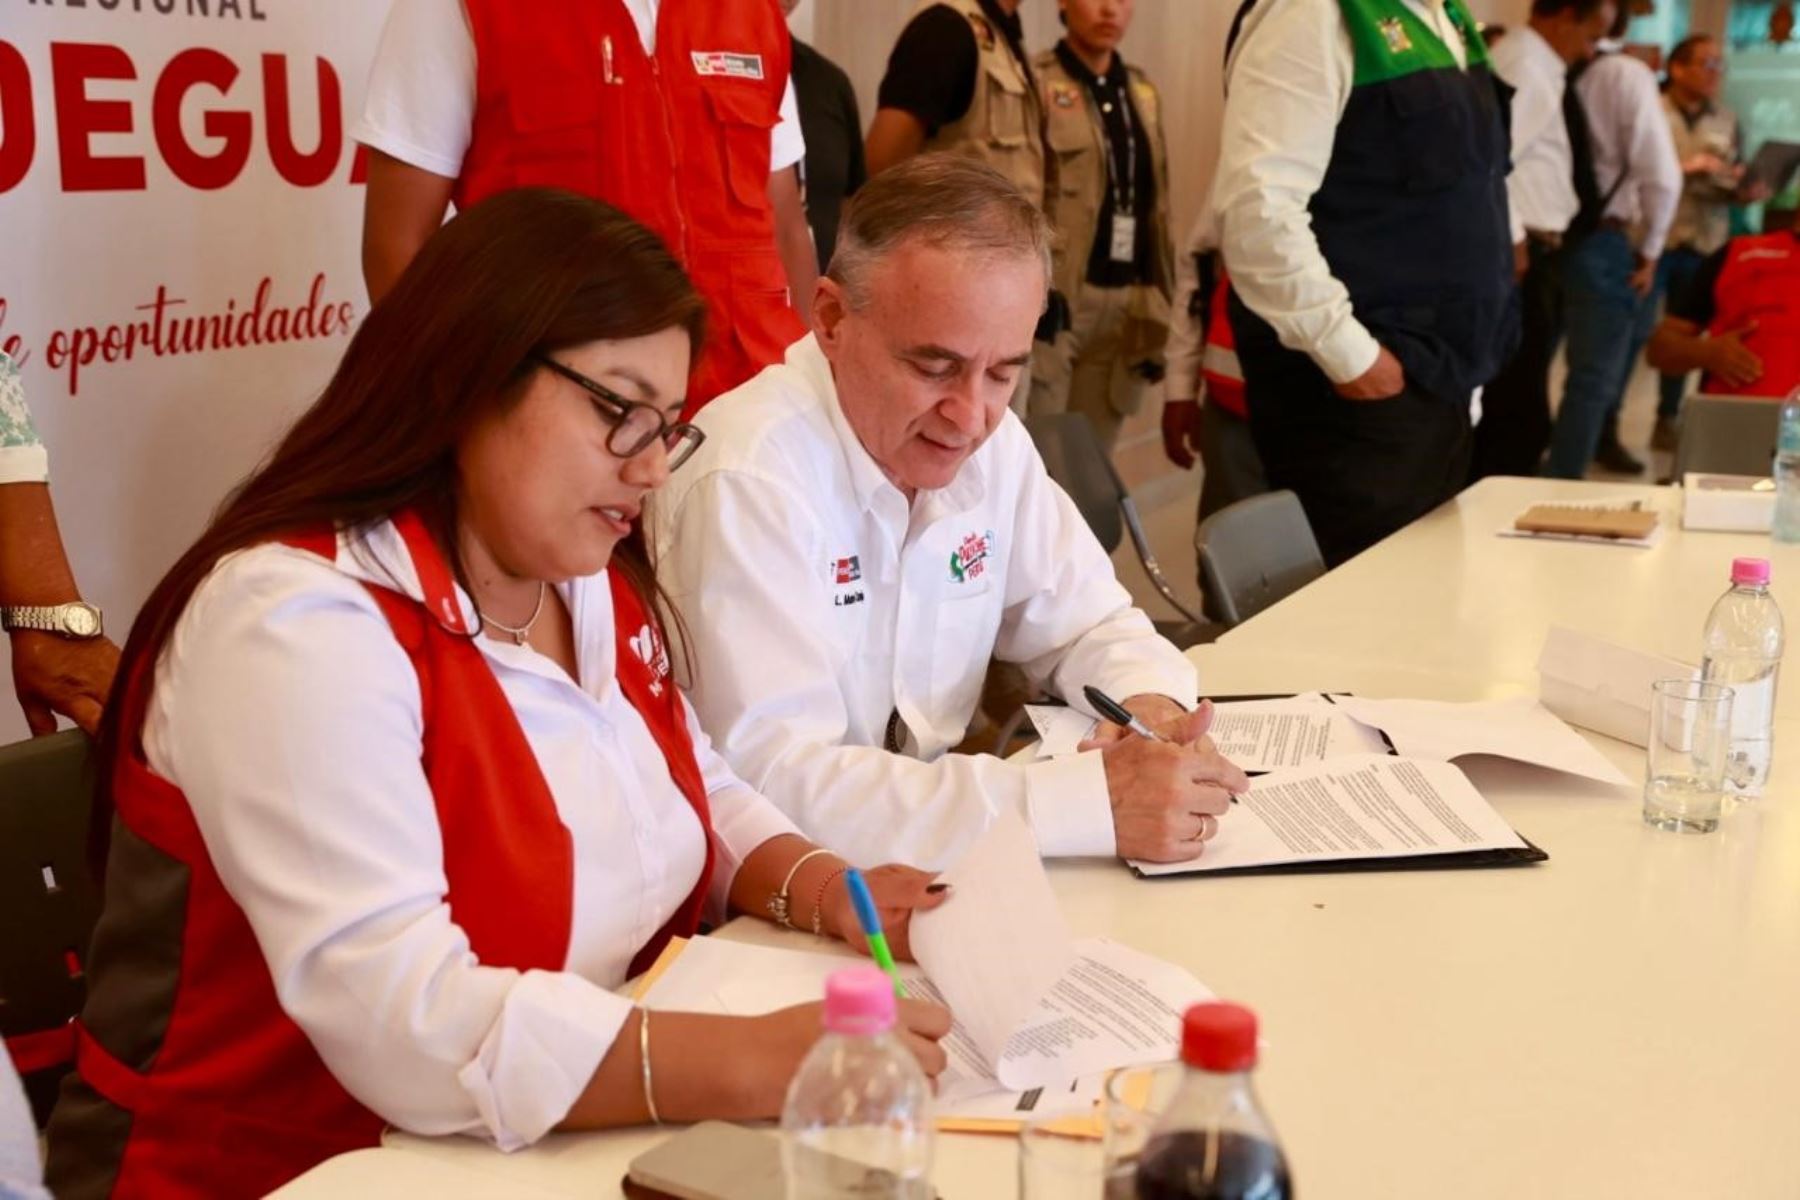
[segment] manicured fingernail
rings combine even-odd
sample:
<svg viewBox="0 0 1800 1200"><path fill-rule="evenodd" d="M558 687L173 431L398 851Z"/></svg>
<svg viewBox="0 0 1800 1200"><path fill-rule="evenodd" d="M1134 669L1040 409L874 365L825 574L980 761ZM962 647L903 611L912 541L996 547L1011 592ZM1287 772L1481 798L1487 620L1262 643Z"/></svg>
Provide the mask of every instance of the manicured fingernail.
<svg viewBox="0 0 1800 1200"><path fill-rule="evenodd" d="M950 884L942 882L938 882L927 885L926 892L933 894L938 894L946 892L950 889Z"/></svg>

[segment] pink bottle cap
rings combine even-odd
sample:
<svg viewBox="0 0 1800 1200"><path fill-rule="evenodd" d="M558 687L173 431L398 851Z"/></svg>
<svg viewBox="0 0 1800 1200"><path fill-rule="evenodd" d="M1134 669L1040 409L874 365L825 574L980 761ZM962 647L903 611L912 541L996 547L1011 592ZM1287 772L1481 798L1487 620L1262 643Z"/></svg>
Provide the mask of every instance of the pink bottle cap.
<svg viewBox="0 0 1800 1200"><path fill-rule="evenodd" d="M872 965L862 965L835 972L828 978L824 1006L824 1024L827 1032L856 1035L872 1035L887 1031L895 1025L897 1004L893 983L883 971Z"/></svg>
<svg viewBox="0 0 1800 1200"><path fill-rule="evenodd" d="M1771 568L1768 559L1749 557L1733 558L1731 573L1731 581L1734 585L1765 586L1771 581Z"/></svg>

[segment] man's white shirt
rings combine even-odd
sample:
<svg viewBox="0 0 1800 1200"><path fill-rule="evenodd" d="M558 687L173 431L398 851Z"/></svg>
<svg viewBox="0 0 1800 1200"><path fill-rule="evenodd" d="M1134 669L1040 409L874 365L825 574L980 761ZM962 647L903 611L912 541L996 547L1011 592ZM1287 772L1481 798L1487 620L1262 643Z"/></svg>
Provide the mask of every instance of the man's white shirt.
<svg viewBox="0 0 1800 1200"><path fill-rule="evenodd" d="M1512 170L1506 182L1512 221L1511 238L1516 245L1529 231L1562 234L1580 208L1573 180L1572 153L1562 106L1568 71L1568 63L1528 24L1504 34L1490 54L1495 72L1515 89L1511 109Z"/></svg>
<svg viewBox="0 0 1800 1200"><path fill-rule="evenodd" d="M1347 383L1373 367L1381 346L1354 314L1348 290L1331 272L1312 230L1309 203L1323 182L1355 77L1354 53L1338 0L1262 0L1246 18L1225 70L1227 94L1213 198L1218 234L1234 289L1247 307L1269 322L1285 347L1309 355L1333 383ZM1440 0L1404 0L1406 6L1436 33L1460 66L1467 67L1462 38Z"/></svg>
<svg viewBox="0 0 1800 1200"><path fill-rule="evenodd" d="M992 656L1017 662L1032 681L1073 700L1090 682L1120 698L1154 692L1190 704L1198 690L1194 667L1137 611L1075 505L1049 477L1023 425L1011 413L944 490L920 492L910 505L863 447L841 410L830 365L811 336L790 347L785 360L708 406L698 418L708 442L651 501L647 521L660 579L686 620L694 663L689 696L717 748L748 783L773 799L814 839L861 865L897 860L935 869L951 862L1005 805L1025 815L1045 855L1113 855L1111 808L1099 753L1025 763L945 752L963 739ZM903 752L884 750L890 715L899 713Z"/></svg>
<svg viewBox="0 0 1800 1200"><path fill-rule="evenodd" d="M1643 230L1638 250L1651 261L1661 255L1682 194L1683 177L1653 70L1631 55L1616 51L1604 54L1580 75L1575 85L1591 132L1596 180L1601 195L1613 193L1602 214Z"/></svg>

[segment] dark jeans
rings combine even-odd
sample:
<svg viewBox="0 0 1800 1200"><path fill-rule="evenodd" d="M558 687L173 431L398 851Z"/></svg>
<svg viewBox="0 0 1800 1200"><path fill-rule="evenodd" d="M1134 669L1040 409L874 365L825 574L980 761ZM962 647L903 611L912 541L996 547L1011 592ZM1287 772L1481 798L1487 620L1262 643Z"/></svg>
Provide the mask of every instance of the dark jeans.
<svg viewBox="0 0 1800 1200"><path fill-rule="evenodd" d="M1555 478L1581 479L1591 461L1608 415L1619 403L1630 373L1635 332L1638 327L1641 299L1629 282L1635 266L1635 254L1624 232L1603 228L1563 250L1564 323L1568 372L1562 403L1557 414L1544 473Z"/></svg>
<svg viewBox="0 0 1800 1200"><path fill-rule="evenodd" d="M1246 355L1240 338L1240 358L1245 371L1251 431L1271 489L1293 489L1301 501L1327 564L1335 567L1455 495L1467 479L1470 450L1469 397L1444 398L1422 394L1411 384L1395 398L1364 402L1342 399L1309 357L1286 351Z"/></svg>
<svg viewBox="0 0 1800 1200"><path fill-rule="evenodd" d="M1656 300L1677 296L1685 292L1706 261L1707 256L1690 246L1665 249L1658 264L1656 293L1652 296L1643 324L1641 345L1648 340L1656 319ZM1658 418L1672 420L1678 417L1687 387L1688 375L1660 375Z"/></svg>
<svg viewBox="0 0 1800 1200"><path fill-rule="evenodd" d="M1537 476L1551 429L1548 376L1562 332L1563 292L1558 252L1537 241L1529 243L1530 266L1521 284L1521 341L1510 361L1482 392L1482 418L1474 433L1470 482L1491 475Z"/></svg>

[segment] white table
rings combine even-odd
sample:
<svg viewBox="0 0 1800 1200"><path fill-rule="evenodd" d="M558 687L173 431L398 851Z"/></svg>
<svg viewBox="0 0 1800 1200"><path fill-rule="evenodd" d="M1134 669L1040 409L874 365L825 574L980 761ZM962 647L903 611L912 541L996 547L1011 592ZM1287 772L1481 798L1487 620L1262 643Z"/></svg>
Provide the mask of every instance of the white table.
<svg viewBox="0 0 1800 1200"><path fill-rule="evenodd" d="M1077 933L1110 935L1183 964L1222 994L1251 1004L1262 1016L1268 1047L1258 1079L1305 1197L1361 1199L1800 1197L1800 769L1800 687L1791 685L1779 708L1776 768L1769 799L1731 812L1719 834L1685 838L1644 828L1637 794L1518 766L1485 762L1470 773L1515 827L1552 854L1543 866L1505 870L1136 881L1117 863L1056 863L1051 878ZM1330 687L1374 694L1466 699L1531 691L1544 629L1558 622L1693 660L1701 625L1734 554L1772 554L1778 598L1800 615L1800 554L1756 536L1681 533L1650 550L1499 539L1492 532L1535 498L1612 496L1632 488L1509 479L1488 481L1196 654L1207 691L1223 693ZM397 1192L416 1165L418 1186L441 1196L479 1196L509 1182L561 1195L614 1196L627 1162L657 1138L653 1133L563 1135L509 1157L468 1141L392 1137L388 1148L328 1163L280 1193L288 1198ZM1011 1196L1014 1149L1007 1139L941 1138L938 1183L947 1200ZM1642 750L1597 737L1594 741L1633 778L1642 777ZM446 1166L466 1173L466 1187L449 1186ZM1636 489L1671 510L1672 494Z"/></svg>

